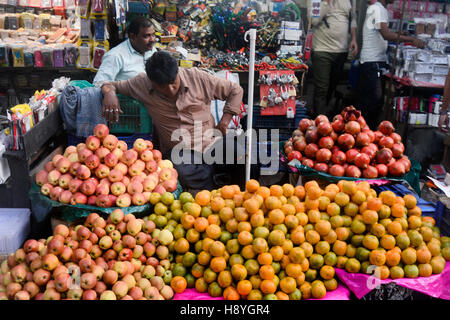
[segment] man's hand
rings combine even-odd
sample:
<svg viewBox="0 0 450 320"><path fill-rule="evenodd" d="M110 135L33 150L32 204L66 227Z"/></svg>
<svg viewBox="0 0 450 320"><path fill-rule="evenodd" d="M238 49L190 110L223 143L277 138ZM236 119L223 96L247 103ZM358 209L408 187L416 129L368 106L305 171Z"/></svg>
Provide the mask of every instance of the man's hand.
<svg viewBox="0 0 450 320"><path fill-rule="evenodd" d="M439 118L438 125L441 131L446 132L448 132L448 129L447 129L449 122L448 115L446 114L442 115L440 115Z"/></svg>
<svg viewBox="0 0 450 320"><path fill-rule="evenodd" d="M216 125L216 129L220 130L222 134L222 135L226 135L227 129L230 122L233 116L232 114L228 113L224 113L217 126Z"/></svg>
<svg viewBox="0 0 450 320"><path fill-rule="evenodd" d="M119 101L117 97L116 93L113 87L109 85L106 84L102 86L103 100L102 104L103 108L102 112L103 118L104 116L107 121L113 121L118 122L119 120L119 113L123 113L123 112L120 107Z"/></svg>
<svg viewBox="0 0 450 320"><path fill-rule="evenodd" d="M356 57L358 53L358 47L356 39L355 39L351 41L350 46L350 52L353 57Z"/></svg>
<svg viewBox="0 0 450 320"><path fill-rule="evenodd" d="M426 43L423 41L419 39L415 38L413 42L413 45L421 49L425 48Z"/></svg>

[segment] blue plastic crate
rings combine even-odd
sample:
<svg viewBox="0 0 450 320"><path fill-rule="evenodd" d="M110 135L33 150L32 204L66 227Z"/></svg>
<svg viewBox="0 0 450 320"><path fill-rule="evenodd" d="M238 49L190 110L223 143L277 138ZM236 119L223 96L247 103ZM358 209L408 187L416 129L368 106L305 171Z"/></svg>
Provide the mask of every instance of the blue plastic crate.
<svg viewBox="0 0 450 320"><path fill-rule="evenodd" d="M7 255L14 252L21 247L24 242L27 238L30 232L30 208L0 208L0 255Z"/></svg>
<svg viewBox="0 0 450 320"><path fill-rule="evenodd" d="M132 148L133 144L136 139L141 138L146 140L150 140L152 139L152 135L151 134L147 134L135 133L136 134L126 135L116 135L117 138L126 142L128 147L128 148ZM85 142L85 138L76 136L69 134L68 135L68 146L72 145L76 146L79 143Z"/></svg>

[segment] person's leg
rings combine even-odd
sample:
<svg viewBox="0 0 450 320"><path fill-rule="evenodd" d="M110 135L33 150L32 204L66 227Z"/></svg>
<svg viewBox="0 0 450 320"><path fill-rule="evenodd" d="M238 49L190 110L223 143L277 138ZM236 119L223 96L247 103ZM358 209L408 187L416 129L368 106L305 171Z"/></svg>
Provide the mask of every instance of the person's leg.
<svg viewBox="0 0 450 320"><path fill-rule="evenodd" d="M329 88L330 82L330 75L333 65L333 59L332 54L325 52L320 52L314 51L311 56L312 62L312 69L314 89L313 109L316 116L320 114L326 114L328 110L327 101L327 96Z"/></svg>
<svg viewBox="0 0 450 320"><path fill-rule="evenodd" d="M362 64L360 68L361 72L360 73L361 86L360 95L360 109L367 123L372 130L376 130L376 125L378 124L378 120L381 114L383 102L383 93L381 77L381 71L379 68L378 63L374 62Z"/></svg>
<svg viewBox="0 0 450 320"><path fill-rule="evenodd" d="M344 78L343 73L343 68L348 55L348 53L335 53L333 58L334 62L330 74L330 83L328 92L327 97L327 105L330 101L335 92L340 80ZM337 109L333 106L332 113L328 116L331 118L342 111ZM346 106L339 106L340 110L341 109Z"/></svg>

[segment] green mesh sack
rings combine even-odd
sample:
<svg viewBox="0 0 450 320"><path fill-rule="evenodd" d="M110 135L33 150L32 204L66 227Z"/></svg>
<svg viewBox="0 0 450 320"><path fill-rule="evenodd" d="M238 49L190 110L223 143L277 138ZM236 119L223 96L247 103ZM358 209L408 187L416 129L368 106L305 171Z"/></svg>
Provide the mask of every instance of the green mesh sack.
<svg viewBox="0 0 450 320"><path fill-rule="evenodd" d="M69 82L69 86L70 85L81 88L92 87L94 87L94 85L89 82L85 80L73 80Z"/></svg>
<svg viewBox="0 0 450 320"><path fill-rule="evenodd" d="M40 193L40 187L34 183L29 192L29 197L32 204L34 214L38 221L43 221L48 213L54 208L58 208L60 211L62 219L69 222L75 221L81 218L87 217L90 213L95 212L107 216L114 210L120 207L116 207L104 208L95 206L83 205L80 204L76 205L65 204L55 201ZM125 215L130 213L138 216L151 214L153 210L153 205L149 203L142 206L132 206L119 209L122 209ZM177 188L173 193L175 199L178 199L180 195L183 191L181 186L178 181Z"/></svg>

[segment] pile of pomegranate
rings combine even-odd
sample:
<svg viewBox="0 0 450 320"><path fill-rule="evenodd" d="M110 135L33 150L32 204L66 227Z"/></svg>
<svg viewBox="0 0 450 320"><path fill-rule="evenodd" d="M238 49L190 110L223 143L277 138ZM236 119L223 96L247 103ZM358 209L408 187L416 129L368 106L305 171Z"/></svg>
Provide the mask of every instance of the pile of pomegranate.
<svg viewBox="0 0 450 320"><path fill-rule="evenodd" d="M174 192L177 188L177 182L178 174L170 160L163 160L161 152L153 148L152 142L141 138L135 140L132 148L128 149L127 144L108 132L109 128L103 124L99 124L94 129L94 134L88 137L84 143L80 143L76 146L69 146L65 149L64 154L57 154L45 165L45 169L38 172L36 176L36 182L41 188L41 193L55 201L70 205L84 204L101 207L128 207L132 205L144 205L148 202L152 191L161 194L165 192Z"/></svg>
<svg viewBox="0 0 450 320"><path fill-rule="evenodd" d="M315 120L302 119L299 124L299 128L294 131L292 137L284 144L284 150L289 162L296 159L304 165L321 172L340 177L366 178L371 179L388 176L399 177L410 171L411 163L407 156L403 155L405 149L399 134L395 133L393 124L389 121L382 121L379 125L377 131L371 131L360 111L356 110L353 106L348 106L339 114L334 117L331 123L326 115L318 115Z"/></svg>

